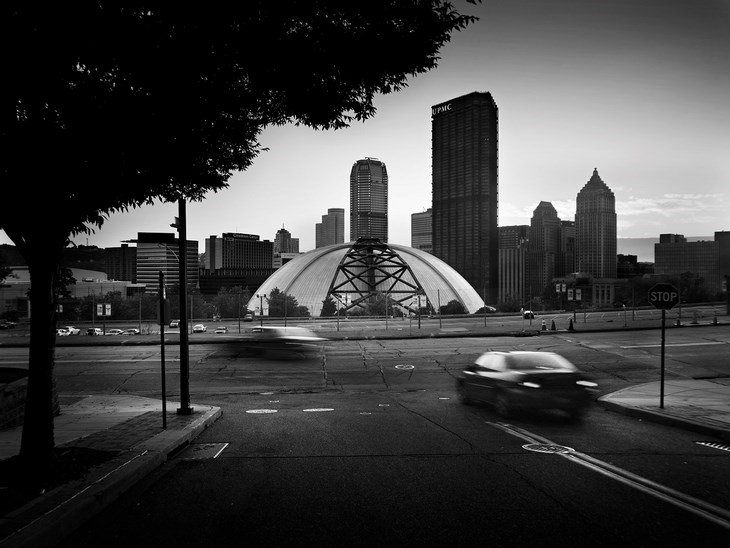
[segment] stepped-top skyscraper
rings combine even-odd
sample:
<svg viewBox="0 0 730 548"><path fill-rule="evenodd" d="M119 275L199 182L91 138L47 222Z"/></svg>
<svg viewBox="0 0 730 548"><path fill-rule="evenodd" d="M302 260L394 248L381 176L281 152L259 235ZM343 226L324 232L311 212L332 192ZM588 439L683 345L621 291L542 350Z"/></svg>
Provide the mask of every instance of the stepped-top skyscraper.
<svg viewBox="0 0 730 548"><path fill-rule="evenodd" d="M359 238L376 238L387 243L388 235L388 177L385 164L376 158L365 158L356 162L352 168L350 178L350 241L355 241Z"/></svg>
<svg viewBox="0 0 730 548"><path fill-rule="evenodd" d="M591 274L594 278L615 278L617 271L617 220L614 194L599 176L597 169L594 169L593 175L577 195L575 225L576 264L578 272Z"/></svg>
<svg viewBox="0 0 730 548"><path fill-rule="evenodd" d="M432 107L432 180L433 254L457 270L483 296L487 303L496 303L498 286L498 108L491 94L487 92L473 92Z"/></svg>
<svg viewBox="0 0 730 548"><path fill-rule="evenodd" d="M329 208L327 214L321 216L322 222L315 225L315 247L318 248L336 244L344 243L344 220L345 212L344 208Z"/></svg>

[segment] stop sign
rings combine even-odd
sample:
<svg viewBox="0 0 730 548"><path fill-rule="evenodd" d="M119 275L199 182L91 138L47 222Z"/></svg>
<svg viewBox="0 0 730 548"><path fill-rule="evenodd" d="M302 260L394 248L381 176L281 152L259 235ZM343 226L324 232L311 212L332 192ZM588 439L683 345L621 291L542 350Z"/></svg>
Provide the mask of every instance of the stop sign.
<svg viewBox="0 0 730 548"><path fill-rule="evenodd" d="M658 283L652 287L649 291L648 297L649 303L658 309L668 310L679 304L680 299L679 290L669 283Z"/></svg>

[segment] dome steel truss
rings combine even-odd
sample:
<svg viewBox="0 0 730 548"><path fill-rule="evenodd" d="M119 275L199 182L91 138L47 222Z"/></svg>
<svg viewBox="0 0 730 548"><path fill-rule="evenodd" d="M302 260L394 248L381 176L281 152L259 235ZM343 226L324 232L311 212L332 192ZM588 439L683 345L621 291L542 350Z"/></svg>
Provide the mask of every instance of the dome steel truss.
<svg viewBox="0 0 730 548"><path fill-rule="evenodd" d="M396 303L410 312L417 312L414 300L421 296L425 296L425 292L410 266L389 246L376 238L360 238L346 252L339 264L327 294L338 301L344 311L348 311L356 307L363 308L368 304L383 296L389 301Z"/></svg>

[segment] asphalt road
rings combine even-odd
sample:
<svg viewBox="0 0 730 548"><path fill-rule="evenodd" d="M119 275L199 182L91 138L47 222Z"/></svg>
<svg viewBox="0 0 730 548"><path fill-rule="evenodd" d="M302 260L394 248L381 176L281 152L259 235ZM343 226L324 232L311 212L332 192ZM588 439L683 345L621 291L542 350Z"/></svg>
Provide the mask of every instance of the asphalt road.
<svg viewBox="0 0 730 548"><path fill-rule="evenodd" d="M186 449L60 546L100 545L111 546L203 545L394 546L446 544L600 546L709 546L730 541L730 521L709 519L702 507L707 504L729 508L730 490L727 473L730 453L699 444L703 436L610 412L595 406L579 424L549 412L505 421L488 408L461 405L456 396L453 379L456 371L486 349L547 349L559 352L579 365L604 393L659 378L660 333L656 331L562 334L545 337L508 337L330 342L324 351L307 357L251 357L238 343L191 345L191 402L221 406L224 415ZM96 393L124 392L159 397L159 347L58 348L57 374L60 392ZM704 327L700 330L674 330L666 348L666 376L727 375L727 347L730 337L726 327ZM167 386L175 397L177 352L169 348ZM568 455L559 453L565 445L576 450Z"/></svg>

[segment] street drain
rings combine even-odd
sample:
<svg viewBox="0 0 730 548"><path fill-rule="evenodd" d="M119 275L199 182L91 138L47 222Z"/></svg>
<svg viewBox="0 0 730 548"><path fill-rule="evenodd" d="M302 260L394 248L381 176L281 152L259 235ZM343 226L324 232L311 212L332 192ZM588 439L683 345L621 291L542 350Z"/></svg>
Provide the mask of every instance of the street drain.
<svg viewBox="0 0 730 548"><path fill-rule="evenodd" d="M527 444L522 446L524 449L535 452L546 453L567 453L574 452L574 449L566 446L551 444Z"/></svg>
<svg viewBox="0 0 730 548"><path fill-rule="evenodd" d="M704 442L698 441L700 442L695 442L696 444L709 447L726 451L730 451L730 444L726 443L710 442Z"/></svg>
<svg viewBox="0 0 730 548"><path fill-rule="evenodd" d="M222 451L230 444L226 443L193 443L188 446L181 454L179 458L186 460L196 460L213 459L219 456Z"/></svg>

